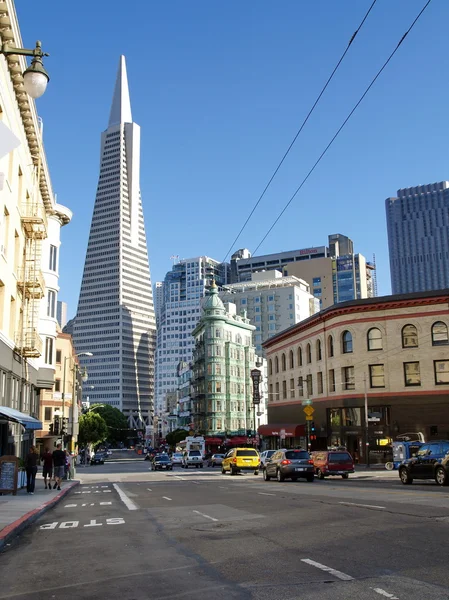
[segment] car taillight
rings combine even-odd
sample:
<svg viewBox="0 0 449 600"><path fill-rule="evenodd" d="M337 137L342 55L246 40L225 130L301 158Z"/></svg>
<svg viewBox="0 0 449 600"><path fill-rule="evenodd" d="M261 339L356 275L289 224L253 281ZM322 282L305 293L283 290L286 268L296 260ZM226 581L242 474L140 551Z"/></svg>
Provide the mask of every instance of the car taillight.
<svg viewBox="0 0 449 600"><path fill-rule="evenodd" d="M281 464L285 465L290 464L291 464L291 461L287 459L285 459L281 461Z"/></svg>
<svg viewBox="0 0 449 600"><path fill-rule="evenodd" d="M237 459L235 456L232 460L233 463L237 463Z"/></svg>
<svg viewBox="0 0 449 600"><path fill-rule="evenodd" d="M313 461L314 460L310 459L309 458L308 463L313 465Z"/></svg>

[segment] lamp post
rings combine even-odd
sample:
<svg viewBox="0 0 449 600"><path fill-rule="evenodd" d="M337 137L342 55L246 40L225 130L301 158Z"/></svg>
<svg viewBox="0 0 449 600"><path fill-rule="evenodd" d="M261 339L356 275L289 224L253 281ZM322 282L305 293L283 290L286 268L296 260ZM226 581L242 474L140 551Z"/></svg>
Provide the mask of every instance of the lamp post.
<svg viewBox="0 0 449 600"><path fill-rule="evenodd" d="M62 420L64 425L65 411L65 400L66 378L66 370L67 360L71 359L72 355L64 357L63 378L62 401ZM75 361L73 370L72 395L72 428L73 426L74 405L76 400L75 396L76 386L76 374L77 366ZM93 353L89 352L84 352L77 354L73 355L73 358L81 356L93 356ZM62 449L64 449L64 435L62 435Z"/></svg>
<svg viewBox="0 0 449 600"><path fill-rule="evenodd" d="M42 52L41 42L37 40L35 49L28 49L11 47L7 42L2 45L0 49L0 53L6 56L11 55L33 56L31 64L23 73L24 82L23 83L25 90L29 96L35 99L43 95L45 91L50 78L43 65L43 57L50 54Z"/></svg>

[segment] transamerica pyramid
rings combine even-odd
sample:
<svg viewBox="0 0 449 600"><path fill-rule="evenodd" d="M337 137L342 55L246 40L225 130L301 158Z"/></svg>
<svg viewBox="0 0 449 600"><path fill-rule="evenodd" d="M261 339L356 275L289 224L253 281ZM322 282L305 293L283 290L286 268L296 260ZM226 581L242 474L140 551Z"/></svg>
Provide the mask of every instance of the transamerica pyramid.
<svg viewBox="0 0 449 600"><path fill-rule="evenodd" d="M108 404L120 409L128 418L131 427L142 427L152 424L154 389L154 363L156 339L156 325L143 213L140 192L140 127L132 119L125 58L121 55L108 126L101 136L100 171L77 312L73 333L74 342L81 364L87 368L88 381L83 387L83 401Z"/></svg>

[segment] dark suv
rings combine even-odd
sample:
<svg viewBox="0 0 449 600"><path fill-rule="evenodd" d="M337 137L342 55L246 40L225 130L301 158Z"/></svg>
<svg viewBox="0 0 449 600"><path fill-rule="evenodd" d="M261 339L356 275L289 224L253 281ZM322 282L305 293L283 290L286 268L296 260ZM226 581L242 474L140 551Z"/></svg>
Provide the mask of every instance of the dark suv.
<svg viewBox="0 0 449 600"><path fill-rule="evenodd" d="M289 450L277 450L266 463L263 473L263 477L265 481L269 481L273 476L280 482L288 478L295 482L298 478L306 478L308 482L314 482L314 468L313 463L308 452L304 450L295 449Z"/></svg>
<svg viewBox="0 0 449 600"><path fill-rule="evenodd" d="M402 462L399 468L399 476L403 484L411 484L414 479L434 479L440 485L444 486L449 485L449 441L444 440L440 441L435 441L423 444L418 450L415 456Z"/></svg>

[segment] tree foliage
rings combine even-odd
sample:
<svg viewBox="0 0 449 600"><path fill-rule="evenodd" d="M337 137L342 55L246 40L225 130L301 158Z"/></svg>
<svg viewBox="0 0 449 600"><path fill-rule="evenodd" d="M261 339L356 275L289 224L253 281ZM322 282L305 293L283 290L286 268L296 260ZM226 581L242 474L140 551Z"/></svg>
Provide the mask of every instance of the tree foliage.
<svg viewBox="0 0 449 600"><path fill-rule="evenodd" d="M128 423L124 414L118 409L109 405L103 404L93 404L90 408L90 412L100 415L104 420L108 427L108 434L107 438L109 442L114 443L126 440L129 434Z"/></svg>
<svg viewBox="0 0 449 600"><path fill-rule="evenodd" d="M171 446L174 446L185 439L188 435L188 432L184 429L176 429L175 431L171 432L166 435L166 439L167 443Z"/></svg>
<svg viewBox="0 0 449 600"><path fill-rule="evenodd" d="M106 440L108 437L108 428L106 422L99 414L89 412L80 416L79 421L79 431L78 440L80 446L92 445L95 446Z"/></svg>

